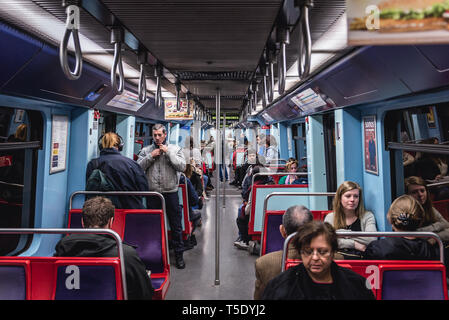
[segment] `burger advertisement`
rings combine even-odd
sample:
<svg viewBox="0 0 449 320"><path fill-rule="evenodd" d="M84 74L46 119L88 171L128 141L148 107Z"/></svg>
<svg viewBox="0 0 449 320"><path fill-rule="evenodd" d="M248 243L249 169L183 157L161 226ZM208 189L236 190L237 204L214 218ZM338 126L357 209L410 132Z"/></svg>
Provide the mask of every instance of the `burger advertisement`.
<svg viewBox="0 0 449 320"><path fill-rule="evenodd" d="M348 45L400 44L414 44L449 43L449 0L347 0L347 5Z"/></svg>

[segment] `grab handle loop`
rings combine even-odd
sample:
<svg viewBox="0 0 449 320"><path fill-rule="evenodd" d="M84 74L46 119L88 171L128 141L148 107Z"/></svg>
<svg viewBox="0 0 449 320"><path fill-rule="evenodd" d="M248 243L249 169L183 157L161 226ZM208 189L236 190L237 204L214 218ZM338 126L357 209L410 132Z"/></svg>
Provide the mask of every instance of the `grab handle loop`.
<svg viewBox="0 0 449 320"><path fill-rule="evenodd" d="M69 80L77 80L81 75L83 61L79 38L80 16L80 11L78 5L68 5L66 8L66 12L67 16L65 33L59 47L59 53L60 63L63 71L66 76ZM73 34L73 38L75 50L75 59L76 61L74 71L71 71L68 62L67 51L68 43L71 34Z"/></svg>
<svg viewBox="0 0 449 320"><path fill-rule="evenodd" d="M111 31L111 44L114 44L114 56L113 65L111 71L111 87L117 90L119 94L122 94L124 90L124 76L122 60L121 51L121 46L124 38L123 29L119 28L113 28ZM116 76L117 70L118 67L119 78L118 85L117 82L117 78Z"/></svg>
<svg viewBox="0 0 449 320"><path fill-rule="evenodd" d="M278 69L278 75L279 79L278 84L278 91L281 96L285 91L286 75L287 70L286 69L286 45L289 44L290 34L288 29L282 29L284 30L280 30L279 39L280 37L279 46L279 51L277 63Z"/></svg>
<svg viewBox="0 0 449 320"><path fill-rule="evenodd" d="M146 81L144 66L147 62L147 55L145 51L140 51L138 54L138 63L140 66L140 72L138 88L138 94L139 100L142 104L143 103L145 102L147 98Z"/></svg>
<svg viewBox="0 0 449 320"><path fill-rule="evenodd" d="M155 100L155 104L157 108L162 108L162 102L161 83L162 69L160 65L159 64L155 66L154 74L156 78L156 85Z"/></svg>
<svg viewBox="0 0 449 320"><path fill-rule="evenodd" d="M299 51L298 64L298 74L300 79L303 79L308 76L310 72L311 58L312 44L310 28L309 19L309 11L313 4L313 0L308 0L304 2L301 8L301 13L299 25L300 30L299 35L298 47Z"/></svg>

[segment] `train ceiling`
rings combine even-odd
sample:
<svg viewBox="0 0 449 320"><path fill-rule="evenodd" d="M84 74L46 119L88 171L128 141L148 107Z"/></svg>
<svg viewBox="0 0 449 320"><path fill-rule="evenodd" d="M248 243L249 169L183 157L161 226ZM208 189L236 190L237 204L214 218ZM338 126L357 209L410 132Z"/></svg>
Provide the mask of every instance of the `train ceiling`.
<svg viewBox="0 0 449 320"><path fill-rule="evenodd" d="M122 24L149 53L149 63L145 66L147 76L153 77L155 60L161 62L168 72L163 80L162 85L166 91L175 94L175 77L182 82L184 92L189 91L199 98L205 107L214 111L216 90L220 87L222 111L238 112L242 109L243 101L252 80L257 76L256 72L258 64L268 40L273 39L280 13L286 2L282 0L136 0L131 1L115 0L85 0L80 2L84 10L81 10L80 33L88 38L112 55L113 47L110 42L110 30L112 25ZM310 17L312 44L322 36L345 12L345 0L315 0ZM36 6L65 23L66 14L60 0L22 0L17 2L23 9L23 15L32 14L31 6ZM297 48L298 30L293 26L289 44L287 48L287 68L291 67L298 59ZM136 49L126 45L122 55L125 63L138 70ZM59 46L60 39L52 38L41 32L37 24L35 29L29 31ZM97 52L83 52L83 57L94 64ZM128 76L128 80L137 84L137 79ZM2 18L8 20L8 13L2 12ZM97 10L97 17L91 14ZM152 91L151 85L148 89Z"/></svg>

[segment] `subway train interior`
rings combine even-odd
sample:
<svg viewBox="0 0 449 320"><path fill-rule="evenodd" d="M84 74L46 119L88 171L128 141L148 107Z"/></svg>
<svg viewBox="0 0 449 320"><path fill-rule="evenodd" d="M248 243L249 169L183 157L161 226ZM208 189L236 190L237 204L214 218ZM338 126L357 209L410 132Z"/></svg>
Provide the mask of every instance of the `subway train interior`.
<svg viewBox="0 0 449 320"><path fill-rule="evenodd" d="M336 210L339 186L350 180L359 186L357 202L373 215L374 230L356 229L378 239L398 237L389 213L394 200L407 193L413 195L406 183L411 176L424 181L426 195L449 235L449 1L393 1L402 11L390 8L388 1L318 0L198 0L130 1L108 0L0 0L0 300L127 299L130 283L126 278L123 245L133 245L146 267L154 289L153 300L260 300L262 292L256 295L256 260L275 251L283 251L282 270L301 264L285 257L288 245L278 230L285 210L297 204L312 211L314 220L327 221L325 216ZM371 280L368 266L375 266L378 273L372 289L374 299L448 299L445 252L449 239L442 229L430 228L412 229L404 237L420 239L439 252L435 259L393 257L363 260L364 246L359 259L335 258L336 264ZM96 195L123 198L134 196L143 207L116 207L111 231L118 249L115 257L55 257L55 246L63 237L93 230L81 224L83 203ZM120 148L113 151L145 174L145 188L88 189L86 168L92 159L101 159L107 134L113 132L120 138ZM177 197L182 231L183 252L176 251L175 231L165 193L149 187L157 180L162 191L169 178L162 166L155 176L142 166L144 156L154 149L164 154L155 135L161 123L166 145L175 148L184 162L183 171L174 165L170 154L168 167L176 172ZM372 4L378 4L380 31L355 30L355 11ZM443 27L416 28L419 20L437 19ZM80 276L68 266L81 270L80 287L67 285L68 277ZM199 185L189 188L193 175L199 177ZM159 196L159 208L150 203Z"/></svg>

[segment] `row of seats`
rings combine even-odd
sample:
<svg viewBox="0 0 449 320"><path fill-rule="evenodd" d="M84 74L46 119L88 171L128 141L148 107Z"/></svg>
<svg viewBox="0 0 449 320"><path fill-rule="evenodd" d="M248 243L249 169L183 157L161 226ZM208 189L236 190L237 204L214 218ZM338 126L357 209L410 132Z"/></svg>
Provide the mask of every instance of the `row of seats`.
<svg viewBox="0 0 449 320"><path fill-rule="evenodd" d="M439 261L411 261L377 260L337 260L336 263L340 266L350 269L366 278L368 283L372 286L373 293L377 300L448 300L446 276L446 270L444 264ZM290 268L299 264L300 260L286 259L285 270Z"/></svg>

